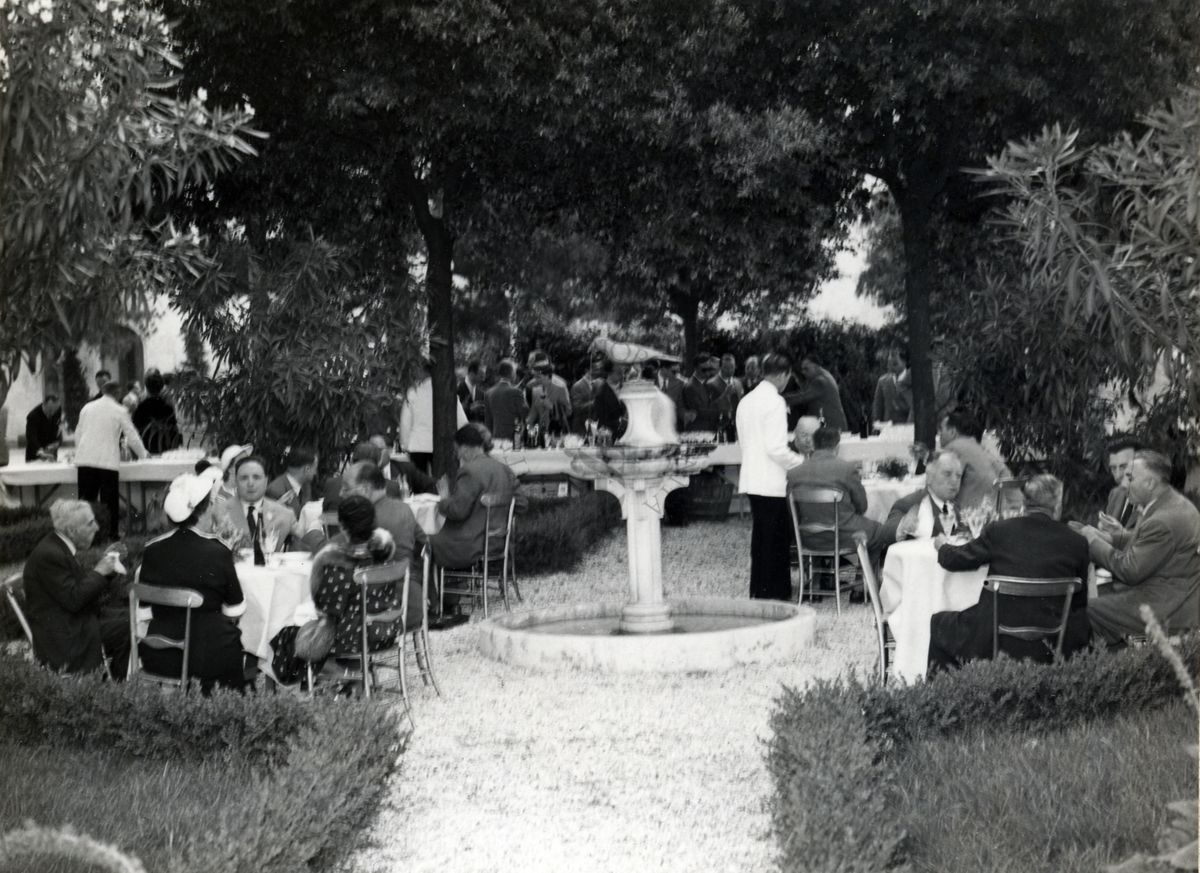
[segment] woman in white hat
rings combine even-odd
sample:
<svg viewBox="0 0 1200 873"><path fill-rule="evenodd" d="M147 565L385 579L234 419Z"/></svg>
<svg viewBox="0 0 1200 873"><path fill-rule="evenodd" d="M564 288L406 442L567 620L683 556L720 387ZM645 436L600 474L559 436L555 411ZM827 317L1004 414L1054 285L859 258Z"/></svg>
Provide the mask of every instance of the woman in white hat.
<svg viewBox="0 0 1200 873"><path fill-rule="evenodd" d="M193 589L202 595L203 604L192 612L188 673L200 680L201 691L207 694L215 684L242 691L245 683L240 633L233 619L245 612L245 604L230 550L212 533L214 517L211 493L218 469L214 467L199 475L185 474L174 479L164 501L164 511L176 529L146 543L139 581L147 585ZM138 646L143 667L149 672L177 676L181 668L181 652L173 649L154 649ZM184 635L185 609L156 606L147 632L180 639Z"/></svg>

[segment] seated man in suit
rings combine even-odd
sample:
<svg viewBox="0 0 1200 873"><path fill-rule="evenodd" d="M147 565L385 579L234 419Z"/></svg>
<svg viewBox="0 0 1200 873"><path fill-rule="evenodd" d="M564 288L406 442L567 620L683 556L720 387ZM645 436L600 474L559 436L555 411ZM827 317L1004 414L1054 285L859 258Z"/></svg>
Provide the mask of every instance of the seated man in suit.
<svg viewBox="0 0 1200 873"><path fill-rule="evenodd" d="M955 503L963 472L963 463L953 451L934 451L926 461L926 488L899 499L893 506L883 527L882 540L887 544L910 538L929 538L952 533L958 518Z"/></svg>
<svg viewBox="0 0 1200 873"><path fill-rule="evenodd" d="M441 567L454 570L469 567L482 556L487 512L480 499L484 494L495 494L502 502L493 509L493 529L503 526L497 514L506 519L508 501L513 497L516 487L515 477L509 467L484 452L484 436L477 427L468 424L457 431L454 440L460 464L452 487L443 480L439 482L439 510L446 520L442 530L429 538L434 560Z"/></svg>
<svg viewBox="0 0 1200 873"><path fill-rule="evenodd" d="M867 496L856 465L837 457L841 431L826 425L816 430L812 437L813 451L802 464L789 470L787 476L789 495L797 485L830 487L843 491L843 497L838 506L838 524L840 545L850 548L854 547L853 533L860 530L866 535L868 549L875 561L884 544L881 524L863 516L867 509ZM802 522L832 524L834 511L832 505L798 504ZM805 547L824 550L833 549L833 533L805 535Z"/></svg>
<svg viewBox="0 0 1200 873"><path fill-rule="evenodd" d="M1087 540L1059 520L1062 508L1063 483L1053 476L1045 474L1031 478L1022 488L1026 515L988 523L979 538L960 546L941 543L938 554L939 565L951 571L973 570L988 564L990 574L1034 578L1076 578L1086 583L1089 566ZM998 605L994 593L984 590L977 604L960 612L942 612L932 616L929 666L931 673L974 659L991 659L993 616L998 607L1000 622L1006 626L1055 628L1061 618L1062 598L1000 597ZM1087 612L1087 590L1085 585L1073 596L1062 652L1066 656L1087 646L1090 636ZM1001 647L1009 654L1049 663L1053 658L1053 642L1001 638Z"/></svg>
<svg viewBox="0 0 1200 873"><path fill-rule="evenodd" d="M129 647L129 628L127 611L117 609L101 618L99 611L100 600L112 587L120 563L114 552L106 553L90 571L81 566L76 557L78 551L91 545L98 528L92 509L86 502L75 500L56 500L50 509L53 528L35 547L24 567L25 613L32 632L35 659L53 669L71 673L101 670L103 653L109 657L111 671L116 678L123 678L127 670Z"/></svg>
<svg viewBox="0 0 1200 873"><path fill-rule="evenodd" d="M1140 515L1133 530L1113 533L1109 543L1097 529L1087 525L1079 530L1087 539L1092 560L1112 573L1114 580L1132 588L1096 599L1088 608L1093 632L1110 644L1122 642L1125 636L1145 633L1145 624L1138 607L1148 605L1167 632L1200 628L1200 510L1170 486L1171 465L1169 459L1156 451L1137 451L1126 477L1129 497L1140 507Z"/></svg>
<svg viewBox="0 0 1200 873"><path fill-rule="evenodd" d="M285 472L271 481L267 487L266 496L291 510L298 517L302 506L314 499L312 483L317 472L318 456L316 450L307 446L293 446L286 452L284 461L286 465Z"/></svg>
<svg viewBox="0 0 1200 873"><path fill-rule="evenodd" d="M1104 511L1099 513L1096 528L1104 539L1111 544L1113 535L1133 528L1139 516L1136 505L1128 495L1127 484L1127 476L1136 452L1142 448L1135 438L1126 436L1114 438L1107 447L1108 465L1115 484L1109 493Z"/></svg>
<svg viewBox="0 0 1200 873"><path fill-rule="evenodd" d="M285 551L297 517L287 507L266 497L267 481L265 462L258 455L249 455L238 460L235 465L236 497L223 501L220 514L227 528L252 549L255 563L264 566L266 551Z"/></svg>

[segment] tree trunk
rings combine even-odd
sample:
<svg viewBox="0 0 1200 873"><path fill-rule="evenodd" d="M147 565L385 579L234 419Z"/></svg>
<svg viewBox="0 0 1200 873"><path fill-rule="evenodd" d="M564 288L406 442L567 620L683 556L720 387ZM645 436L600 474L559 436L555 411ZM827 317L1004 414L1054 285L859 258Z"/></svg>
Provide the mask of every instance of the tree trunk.
<svg viewBox="0 0 1200 873"><path fill-rule="evenodd" d="M682 371L689 372L698 351L698 319L699 301L694 289L689 289L678 294L676 298L676 309L683 322L684 343Z"/></svg>
<svg viewBox="0 0 1200 873"><path fill-rule="evenodd" d="M425 238L428 258L427 263L426 284L430 356L432 360L433 416L433 472L435 477L453 474L457 466L453 438L457 428L454 353L452 263L453 259L453 240L443 218L433 221Z"/></svg>
<svg viewBox="0 0 1200 873"><path fill-rule="evenodd" d="M932 449L935 445L937 424L932 362L930 355L932 337L930 307L931 202L933 198L932 185L921 185L925 181L918 176L903 187L893 185L892 192L901 216L905 261L904 269L907 323L909 342L909 364L911 369L913 398L913 418L915 425L915 440Z"/></svg>

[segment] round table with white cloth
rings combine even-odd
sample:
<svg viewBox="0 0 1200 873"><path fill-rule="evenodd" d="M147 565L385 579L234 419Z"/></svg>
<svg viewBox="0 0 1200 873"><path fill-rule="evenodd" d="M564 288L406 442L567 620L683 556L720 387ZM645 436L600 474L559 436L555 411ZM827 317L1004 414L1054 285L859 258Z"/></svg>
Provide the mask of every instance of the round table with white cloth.
<svg viewBox="0 0 1200 873"><path fill-rule="evenodd" d="M910 683L926 676L930 638L930 620L935 613L946 611L961 611L978 603L988 566L965 572L949 572L938 564L936 550L931 539L915 539L898 542L889 547L883 568L880 595L881 605L896 643L892 664L894 676L901 681Z"/></svg>
<svg viewBox="0 0 1200 873"><path fill-rule="evenodd" d="M419 525L427 536L431 536L439 532L444 524L445 518L438 510L439 496L432 494L416 494L405 498L404 502L408 505L413 512Z"/></svg>
<svg viewBox="0 0 1200 873"><path fill-rule="evenodd" d="M882 524L886 519L892 507L897 500L923 488L925 484L925 476L910 476L903 479L892 479L880 477L865 477L862 481L867 495L868 505L865 516Z"/></svg>
<svg viewBox="0 0 1200 873"><path fill-rule="evenodd" d="M303 624L317 615L310 591L311 557L306 553L289 553L269 556L267 566L259 566L239 560L235 565L247 609L239 621L243 649L255 655L260 660L260 668L269 673L272 654L270 640L285 626Z"/></svg>

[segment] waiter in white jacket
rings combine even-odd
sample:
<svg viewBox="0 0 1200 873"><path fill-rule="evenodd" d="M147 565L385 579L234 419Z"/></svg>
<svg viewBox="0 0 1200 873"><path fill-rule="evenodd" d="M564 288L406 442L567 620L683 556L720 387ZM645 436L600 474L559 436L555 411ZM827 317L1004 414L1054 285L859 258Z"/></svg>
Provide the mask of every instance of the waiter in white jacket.
<svg viewBox="0 0 1200 873"><path fill-rule="evenodd" d="M791 576L789 556L791 533L787 500L787 471L803 462L805 458L788 447L787 405L780 393L791 376L791 362L787 355L777 352L766 355L762 362L763 380L740 401L736 411L736 424L741 453L739 492L749 495L752 519L750 597L758 599L789 600L791 593Z"/></svg>
<svg viewBox="0 0 1200 873"><path fill-rule="evenodd" d="M119 400L120 386L115 380L105 384L99 397L84 405L80 412L76 433L76 450L74 460L77 469L79 498L89 502L98 500L107 507L109 515L109 536L114 540L118 538L119 516L119 493L120 439L124 434L128 448L140 458L146 458L148 454L133 423L129 412Z"/></svg>

